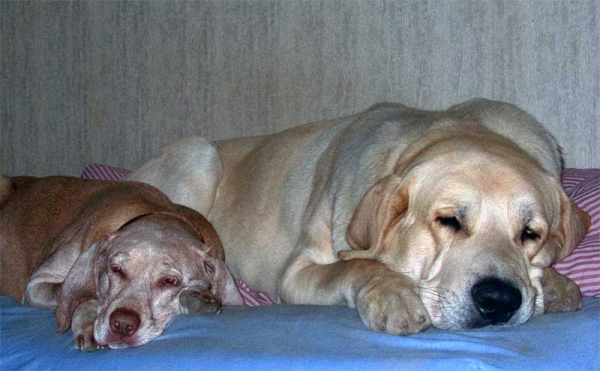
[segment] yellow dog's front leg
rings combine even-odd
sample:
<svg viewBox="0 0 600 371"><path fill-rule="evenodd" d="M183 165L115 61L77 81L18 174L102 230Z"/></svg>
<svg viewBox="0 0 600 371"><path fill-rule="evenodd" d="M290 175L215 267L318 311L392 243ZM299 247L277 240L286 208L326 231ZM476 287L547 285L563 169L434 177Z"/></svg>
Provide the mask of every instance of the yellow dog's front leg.
<svg viewBox="0 0 600 371"><path fill-rule="evenodd" d="M380 262L367 259L354 259L346 261L339 261L329 264L316 264L306 256L300 256L287 268L279 285L279 294L282 301L294 304L336 305L343 304L357 308L364 323L372 330L400 335L405 335L419 332L431 326L429 315L418 293L416 285L410 278L392 271Z"/></svg>
<svg viewBox="0 0 600 371"><path fill-rule="evenodd" d="M552 268L545 268L543 277L542 278L542 285L544 293L544 313L555 312L567 312L574 311L581 308L582 302L580 290L576 284L570 279L562 275Z"/></svg>

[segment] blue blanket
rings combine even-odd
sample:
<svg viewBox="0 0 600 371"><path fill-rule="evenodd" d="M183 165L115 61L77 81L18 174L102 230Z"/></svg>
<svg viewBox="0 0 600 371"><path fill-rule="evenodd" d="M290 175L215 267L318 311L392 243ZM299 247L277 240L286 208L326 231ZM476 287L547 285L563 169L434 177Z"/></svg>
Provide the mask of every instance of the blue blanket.
<svg viewBox="0 0 600 371"><path fill-rule="evenodd" d="M371 332L363 324L356 311L345 307L292 306L242 307L226 307L220 315L192 317L177 316L161 336L141 347L116 350L102 350L92 353L83 353L74 348L71 332L58 334L52 311L23 307L8 297L0 297L0 370L24 369L87 370L234 370L311 370L384 370L388 369L411 370L600 370L600 299L586 298L582 310L574 313L542 315L519 327L483 329L455 332L431 330L412 336L402 337Z"/></svg>

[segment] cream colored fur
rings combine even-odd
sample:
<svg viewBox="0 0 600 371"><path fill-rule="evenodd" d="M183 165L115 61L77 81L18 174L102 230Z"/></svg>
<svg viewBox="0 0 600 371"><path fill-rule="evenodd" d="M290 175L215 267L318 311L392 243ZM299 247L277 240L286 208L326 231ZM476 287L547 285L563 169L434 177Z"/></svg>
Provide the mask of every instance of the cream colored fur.
<svg viewBox="0 0 600 371"><path fill-rule="evenodd" d="M172 200L203 212L210 210L208 217L222 237L230 271L255 289L269 293L288 303L333 305L340 304L357 307L365 323L374 330L397 334L415 333L431 326L452 329L471 327L477 322L470 296L471 288L478 278L491 274L513 283L522 292L523 304L507 325L522 323L545 307L560 311L568 306L545 303L543 286L558 286L556 292L568 293L570 302L579 305L579 292L563 289L569 283L548 266L570 252L588 228L588 216L569 201L560 187L561 158L556 141L534 118L513 105L480 99L466 102L443 111L422 111L395 104L382 104L355 115L301 126L274 135L219 141L214 146L204 141L192 146L190 139L170 146L170 150L152 159L128 178L149 183L169 194L170 189L181 189ZM216 168L221 163L223 172L213 180L195 182L196 174L202 174L204 167ZM180 194L212 194L214 190L204 188L206 184L219 184L211 205ZM463 230L453 231L439 222L443 216L459 216ZM519 236L530 228L541 238L521 241ZM216 147L220 159L212 155L199 162L188 161L207 152L213 154ZM168 173L177 175L163 176L164 164L182 164ZM557 296L554 303L566 298Z"/></svg>

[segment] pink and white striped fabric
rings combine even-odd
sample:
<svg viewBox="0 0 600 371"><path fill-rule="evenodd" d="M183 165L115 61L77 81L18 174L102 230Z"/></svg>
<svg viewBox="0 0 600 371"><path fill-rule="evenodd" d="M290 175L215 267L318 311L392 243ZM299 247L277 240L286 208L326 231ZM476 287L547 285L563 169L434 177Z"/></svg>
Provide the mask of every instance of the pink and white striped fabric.
<svg viewBox="0 0 600 371"><path fill-rule="evenodd" d="M589 231L571 255L555 265L556 270L570 278L576 282L584 296L600 296L600 169L564 169L562 183L565 191L576 204L590 215L592 221Z"/></svg>
<svg viewBox="0 0 600 371"><path fill-rule="evenodd" d="M86 179L106 180L110 180L117 181L132 172L130 170L94 163L86 166L82 172L81 178Z"/></svg>
<svg viewBox="0 0 600 371"><path fill-rule="evenodd" d="M574 202L591 216L592 224L588 233L570 256L554 266L558 271L570 278L578 284L584 296L600 296L600 169L565 169L563 173L562 184L566 192ZM88 179L118 180L130 173L130 170L98 164L90 164L84 169L81 178ZM252 291L245 282L238 280L236 283L246 306L254 306L271 305L277 303L272 297L264 293Z"/></svg>
<svg viewBox="0 0 600 371"><path fill-rule="evenodd" d="M277 303L274 298L267 294L260 292L254 292L244 281L240 280L236 280L236 284L246 306L254 307L258 306L269 305L273 305Z"/></svg>

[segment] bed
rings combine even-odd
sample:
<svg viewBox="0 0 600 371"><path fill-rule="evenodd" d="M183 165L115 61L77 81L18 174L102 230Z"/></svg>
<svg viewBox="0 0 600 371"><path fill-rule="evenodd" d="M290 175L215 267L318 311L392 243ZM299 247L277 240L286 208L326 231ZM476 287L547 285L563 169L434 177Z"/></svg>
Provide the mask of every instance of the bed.
<svg viewBox="0 0 600 371"><path fill-rule="evenodd" d="M541 315L520 326L448 332L431 329L419 334L403 337L371 332L366 327L355 310L339 306L330 307L273 305L273 299L264 294L254 292L242 282L237 283L247 306L224 308L221 314L204 316L179 316L174 318L161 336L142 347L84 353L74 349L72 333L58 334L52 311L23 306L8 297L0 297L0 370L82 370L184 370L188 369L251 370L387 370L600 370L600 169L569 169L564 172L563 186L572 199L592 216L592 228L572 255L557 265L557 269L576 281L584 294L583 308L577 312ZM100 165L91 165L84 170L83 178L118 179L128 171Z"/></svg>

